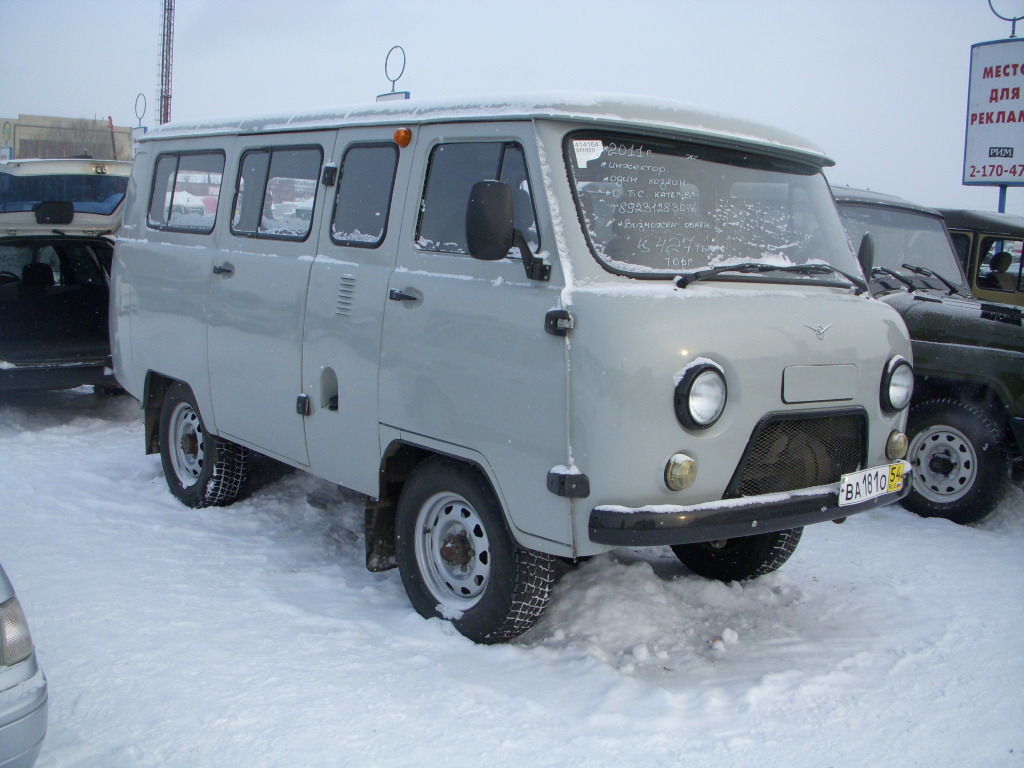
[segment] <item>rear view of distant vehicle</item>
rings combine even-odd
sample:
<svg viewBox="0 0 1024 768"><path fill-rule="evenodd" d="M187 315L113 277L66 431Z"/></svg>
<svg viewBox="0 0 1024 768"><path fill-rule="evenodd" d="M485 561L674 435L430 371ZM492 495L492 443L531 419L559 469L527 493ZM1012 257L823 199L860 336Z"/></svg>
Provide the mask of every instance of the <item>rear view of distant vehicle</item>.
<svg viewBox="0 0 1024 768"><path fill-rule="evenodd" d="M47 728L47 687L44 675L36 661L33 644L24 613L4 570L0 565L0 768L31 768L39 754Z"/></svg>
<svg viewBox="0 0 1024 768"><path fill-rule="evenodd" d="M982 300L1024 306L1024 217L983 211L952 209L938 209L944 217L958 255L965 270L972 295Z"/></svg>
<svg viewBox="0 0 1024 768"><path fill-rule="evenodd" d="M890 195L841 187L833 190L845 224L855 245L869 232L874 244L873 262L864 268L870 275L873 294L899 311L910 330L914 353L915 389L907 431L911 440L908 457L914 469L912 489L903 505L923 516L942 516L959 523L974 523L994 510L1008 486L1010 473L1020 471L1024 432L1024 332L1021 309L972 299L939 213Z"/></svg>
<svg viewBox="0 0 1024 768"><path fill-rule="evenodd" d="M108 322L109 276L112 253L112 234L119 224L132 163L78 159L26 160L0 163L0 390L69 388L86 384L112 388L117 386L111 370Z"/></svg>

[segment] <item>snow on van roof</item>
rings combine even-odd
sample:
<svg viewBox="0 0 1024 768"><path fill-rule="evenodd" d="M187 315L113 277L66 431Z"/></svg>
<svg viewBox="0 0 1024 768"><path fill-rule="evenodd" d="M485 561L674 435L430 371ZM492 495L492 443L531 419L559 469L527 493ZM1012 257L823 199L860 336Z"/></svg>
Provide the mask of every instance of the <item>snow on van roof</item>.
<svg viewBox="0 0 1024 768"><path fill-rule="evenodd" d="M798 135L759 123L705 111L693 106L668 100L604 94L556 93L552 94L481 97L431 101L390 101L300 113L175 122L160 126L143 137L142 141L189 136L321 129L347 125L361 125L411 122L424 123L476 120L538 119L557 119L671 131L698 138L733 141L800 156L819 165L834 165L820 148Z"/></svg>

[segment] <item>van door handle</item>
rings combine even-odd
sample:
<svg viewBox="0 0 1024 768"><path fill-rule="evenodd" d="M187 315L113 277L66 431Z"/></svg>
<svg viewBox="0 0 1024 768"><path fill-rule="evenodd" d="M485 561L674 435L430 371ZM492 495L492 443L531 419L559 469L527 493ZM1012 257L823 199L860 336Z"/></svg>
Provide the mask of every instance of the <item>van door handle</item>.
<svg viewBox="0 0 1024 768"><path fill-rule="evenodd" d="M234 267L230 263L226 262L223 264L213 266L213 274L222 275L230 277L234 274Z"/></svg>
<svg viewBox="0 0 1024 768"><path fill-rule="evenodd" d="M418 297L399 290L392 289L389 293L389 300L398 301L404 302L409 301L417 301Z"/></svg>

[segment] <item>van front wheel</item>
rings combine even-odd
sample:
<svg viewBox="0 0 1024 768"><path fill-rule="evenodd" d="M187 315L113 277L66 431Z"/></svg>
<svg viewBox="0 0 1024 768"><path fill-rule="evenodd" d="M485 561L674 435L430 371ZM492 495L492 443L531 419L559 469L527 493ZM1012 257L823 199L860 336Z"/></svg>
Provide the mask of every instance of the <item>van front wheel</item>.
<svg viewBox="0 0 1024 768"><path fill-rule="evenodd" d="M702 577L724 581L739 581L751 579L777 570L790 558L802 535L802 527L745 537L693 544L676 545L671 547L678 559L693 572Z"/></svg>
<svg viewBox="0 0 1024 768"><path fill-rule="evenodd" d="M547 606L554 577L554 557L518 547L507 530L499 504L486 481L470 469L445 459L431 459L418 468L403 488L397 507L396 534L396 553L403 583L412 606L424 617L440 617L450 621L461 634L478 643L494 643L510 640L532 627Z"/></svg>
<svg viewBox="0 0 1024 768"><path fill-rule="evenodd" d="M161 407L159 429L161 460L166 481L171 492L187 506L195 508L229 504L238 498L247 476L249 452L246 448L208 433L191 391L187 386L176 382L168 388Z"/></svg>

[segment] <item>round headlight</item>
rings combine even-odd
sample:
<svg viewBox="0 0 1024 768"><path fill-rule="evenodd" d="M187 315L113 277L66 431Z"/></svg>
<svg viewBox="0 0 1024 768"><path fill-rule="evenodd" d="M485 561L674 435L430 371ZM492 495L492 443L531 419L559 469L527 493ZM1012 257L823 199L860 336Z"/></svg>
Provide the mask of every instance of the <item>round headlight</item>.
<svg viewBox="0 0 1024 768"><path fill-rule="evenodd" d="M899 411L905 409L909 403L913 392L914 380L913 370L909 362L903 358L898 356L889 361L882 381L881 398L883 409L892 412Z"/></svg>
<svg viewBox="0 0 1024 768"><path fill-rule="evenodd" d="M677 418L683 426L693 429L704 429L714 424L723 412L727 398L727 389L726 382L721 370L711 363L691 367L677 385L674 399Z"/></svg>

